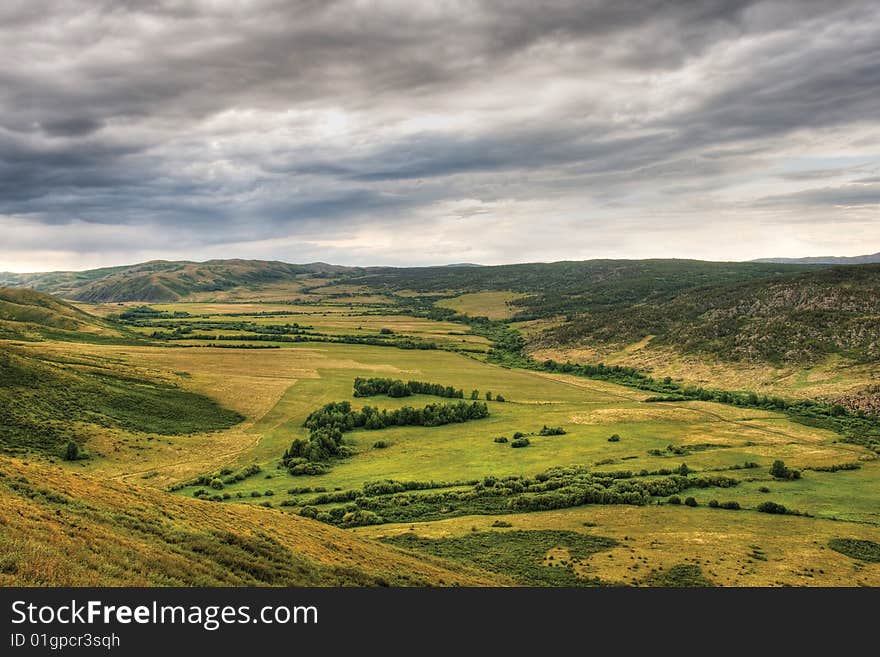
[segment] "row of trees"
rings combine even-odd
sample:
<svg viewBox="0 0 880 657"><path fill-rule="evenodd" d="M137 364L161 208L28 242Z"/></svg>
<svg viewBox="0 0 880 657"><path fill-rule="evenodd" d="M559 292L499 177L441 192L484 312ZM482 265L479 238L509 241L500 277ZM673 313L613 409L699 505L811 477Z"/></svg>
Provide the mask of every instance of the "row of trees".
<svg viewBox="0 0 880 657"><path fill-rule="evenodd" d="M378 395L385 395L395 398L407 397L416 394L429 395L450 398L465 399L465 392L461 389L457 389L452 386L444 386L440 384L418 381L405 381L398 379L375 377L367 378L358 376L354 381L353 397L366 397ZM486 391L485 396L486 401L493 401L504 402L505 398L499 394L493 395L492 391ZM480 399L480 391L475 389L470 392L469 399L475 401Z"/></svg>
<svg viewBox="0 0 880 657"><path fill-rule="evenodd" d="M404 382L403 380L387 378L371 378L357 377L354 381L354 397L366 397L378 395L385 395L395 398L410 396L414 394L422 394L442 397L464 399L464 394L463 390L439 384L417 381Z"/></svg>

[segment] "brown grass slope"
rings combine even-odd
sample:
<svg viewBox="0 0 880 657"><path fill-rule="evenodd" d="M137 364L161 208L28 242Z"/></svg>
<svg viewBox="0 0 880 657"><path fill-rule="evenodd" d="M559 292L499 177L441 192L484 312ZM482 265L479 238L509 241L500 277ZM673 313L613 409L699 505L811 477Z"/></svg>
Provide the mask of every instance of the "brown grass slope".
<svg viewBox="0 0 880 657"><path fill-rule="evenodd" d="M301 265L270 261L230 259L201 262L177 261L152 261L135 265L77 272L56 272L36 274L0 274L0 284L28 287L74 300L93 303L137 301L152 302L167 302L180 300L194 294L222 291L240 287L257 290L262 286L294 281L297 277L308 276L327 277L347 270L347 268L320 263Z"/></svg>
<svg viewBox="0 0 880 657"><path fill-rule="evenodd" d="M85 334L111 336L120 335L120 331L105 321L48 294L24 288L0 287L0 338L27 340L49 338L81 337Z"/></svg>
<svg viewBox="0 0 880 657"><path fill-rule="evenodd" d="M493 583L484 574L422 555L417 556L323 524L266 508L226 505L181 498L161 491L103 481L55 467L0 457L0 586L224 586L259 585L285 586L403 585L485 585Z"/></svg>

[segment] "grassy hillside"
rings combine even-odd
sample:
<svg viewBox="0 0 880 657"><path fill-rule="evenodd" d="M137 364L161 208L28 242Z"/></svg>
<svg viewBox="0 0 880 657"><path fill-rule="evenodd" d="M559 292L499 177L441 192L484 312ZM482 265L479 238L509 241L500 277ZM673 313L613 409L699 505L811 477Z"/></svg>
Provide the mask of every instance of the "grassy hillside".
<svg viewBox="0 0 880 657"><path fill-rule="evenodd" d="M439 267L373 270L352 274L352 281L381 290L411 290L423 293L445 294L490 291L507 291L529 295L511 302L511 306L518 311L515 318L520 320L597 312L610 308L619 308L657 298L663 298L680 291L708 285L757 279L805 270L806 266L746 263L719 263L685 260L591 260L578 262L536 263L474 268L455 268ZM469 312L473 314L479 311L473 307Z"/></svg>
<svg viewBox="0 0 880 657"><path fill-rule="evenodd" d="M71 474L61 469L0 457L0 586L199 586L484 585L490 583L490 576L426 556L417 557L317 522L257 507L227 506L177 497L158 491ZM504 583L504 576L491 576L492 581Z"/></svg>
<svg viewBox="0 0 880 657"><path fill-rule="evenodd" d="M23 286L84 302L173 301L198 293L217 292L241 286L255 288L281 282L290 282L303 275L325 277L347 269L321 263L298 265L279 262L240 260L215 260L201 263L187 262L152 261L131 266L107 268L80 272L56 272L41 274L3 274L0 280L8 285Z"/></svg>
<svg viewBox="0 0 880 657"><path fill-rule="evenodd" d="M29 289L0 287L0 339L35 340L48 338L59 339L95 339L117 337L123 335L123 330L101 319L91 315L55 297Z"/></svg>
<svg viewBox="0 0 880 657"><path fill-rule="evenodd" d="M106 360L60 356L20 349L5 343L0 354L0 448L8 454L34 451L57 454L68 441L83 443L87 426L114 427L132 431L168 435L225 429L240 421L242 416L221 406L207 397L184 390L172 384L147 378L139 372L116 367Z"/></svg>
<svg viewBox="0 0 880 657"><path fill-rule="evenodd" d="M814 363L834 353L857 362L875 362L880 355L880 265L861 265L817 270L772 278L713 285L655 296L633 304L622 301L603 307L593 307L565 323L533 336L533 344L540 346L591 343L625 345L653 335L652 345L667 345L685 353L704 353L730 360L778 363Z"/></svg>

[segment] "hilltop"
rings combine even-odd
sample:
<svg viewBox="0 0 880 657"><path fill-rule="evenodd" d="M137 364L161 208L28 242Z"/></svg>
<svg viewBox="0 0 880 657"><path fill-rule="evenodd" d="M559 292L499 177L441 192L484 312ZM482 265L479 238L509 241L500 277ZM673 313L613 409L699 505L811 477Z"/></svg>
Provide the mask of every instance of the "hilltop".
<svg viewBox="0 0 880 657"><path fill-rule="evenodd" d="M0 586L269 586L486 585L493 582L476 571L422 555L416 556L310 519L254 506L220 504L187 499L158 490L78 475L60 468L0 457Z"/></svg>
<svg viewBox="0 0 880 657"><path fill-rule="evenodd" d="M752 262L760 263L807 264L819 264L852 265L861 264L880 263L880 253L850 257L832 256L826 256L795 258L769 258L757 259Z"/></svg>

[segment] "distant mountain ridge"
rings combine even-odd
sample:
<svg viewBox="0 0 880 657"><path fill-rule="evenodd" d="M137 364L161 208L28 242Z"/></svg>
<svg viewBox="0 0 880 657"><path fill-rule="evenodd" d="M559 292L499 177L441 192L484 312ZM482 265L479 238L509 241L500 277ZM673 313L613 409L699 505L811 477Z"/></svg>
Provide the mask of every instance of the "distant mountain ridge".
<svg viewBox="0 0 880 657"><path fill-rule="evenodd" d="M823 256L796 258L768 258L752 260L751 262L760 263L795 264L831 264L829 265L865 264L880 263L880 253L850 257L836 256Z"/></svg>

